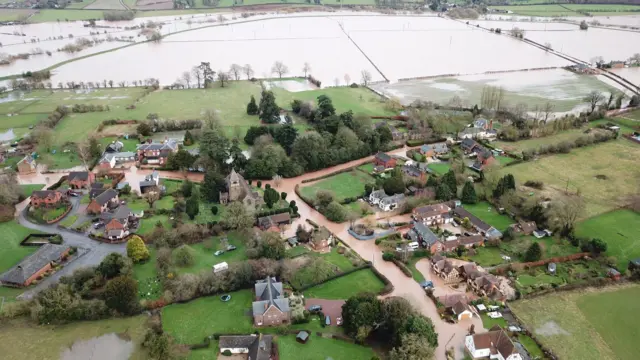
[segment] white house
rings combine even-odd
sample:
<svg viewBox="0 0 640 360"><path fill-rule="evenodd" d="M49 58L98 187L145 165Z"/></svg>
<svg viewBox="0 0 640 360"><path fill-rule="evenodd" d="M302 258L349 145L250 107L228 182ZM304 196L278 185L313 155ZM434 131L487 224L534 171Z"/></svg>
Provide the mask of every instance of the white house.
<svg viewBox="0 0 640 360"><path fill-rule="evenodd" d="M459 132L457 136L459 140L468 139L495 139L497 136L497 131L493 129L487 129L472 127L467 127L461 132Z"/></svg>
<svg viewBox="0 0 640 360"><path fill-rule="evenodd" d="M386 197L387 197L387 195L383 189L379 189L381 190L373 190L369 196L369 203L372 205L377 205L380 201L382 199Z"/></svg>
<svg viewBox="0 0 640 360"><path fill-rule="evenodd" d="M228 263L226 262L223 262L213 265L213 269L214 273L216 273L227 270L228 268Z"/></svg>
<svg viewBox="0 0 640 360"><path fill-rule="evenodd" d="M461 301L460 301L453 305L452 310L455 315L456 316L458 321L460 321L466 319L470 319L472 318L474 313L471 310L469 306L465 303Z"/></svg>
<svg viewBox="0 0 640 360"><path fill-rule="evenodd" d="M405 197L404 194L395 194L397 195L389 196L385 197L379 200L378 206L384 211L389 211L393 210L397 208L405 201Z"/></svg>
<svg viewBox="0 0 640 360"><path fill-rule="evenodd" d="M508 335L498 326L493 326L489 332L467 336L465 339L465 346L470 355L475 359L487 358L501 360L523 360L522 356L516 349Z"/></svg>

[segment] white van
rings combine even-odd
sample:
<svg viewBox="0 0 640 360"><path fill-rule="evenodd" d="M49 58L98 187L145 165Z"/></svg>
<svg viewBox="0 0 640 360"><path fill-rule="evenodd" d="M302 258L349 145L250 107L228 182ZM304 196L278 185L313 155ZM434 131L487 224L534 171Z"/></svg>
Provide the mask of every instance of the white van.
<svg viewBox="0 0 640 360"><path fill-rule="evenodd" d="M412 250L416 250L420 247L419 246L418 242L412 242L408 244L408 247Z"/></svg>

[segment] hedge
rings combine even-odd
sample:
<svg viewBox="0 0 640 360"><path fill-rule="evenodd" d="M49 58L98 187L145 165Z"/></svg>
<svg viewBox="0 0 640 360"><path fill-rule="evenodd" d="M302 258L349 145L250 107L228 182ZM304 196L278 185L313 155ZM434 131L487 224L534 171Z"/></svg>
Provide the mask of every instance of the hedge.
<svg viewBox="0 0 640 360"><path fill-rule="evenodd" d="M385 285L384 288L378 294L382 296L387 295L394 291L394 287L392 283L390 282L388 278L381 273L373 266L371 266L371 262L367 262L370 266L370 268L374 273Z"/></svg>
<svg viewBox="0 0 640 360"><path fill-rule="evenodd" d="M68 178L68 175L63 175L58 181L47 188L47 190L55 190L59 188Z"/></svg>
<svg viewBox="0 0 640 360"><path fill-rule="evenodd" d="M267 216L279 214L284 213L291 213L291 208L287 207L288 208L284 208L269 210L260 212L255 215L257 218Z"/></svg>
<svg viewBox="0 0 640 360"><path fill-rule="evenodd" d="M418 146L426 144L430 144L442 142L446 141L446 139L444 138L436 138L438 139L420 140L408 140L406 141L406 145L412 147Z"/></svg>
<svg viewBox="0 0 640 360"><path fill-rule="evenodd" d="M355 170L357 166L347 168L343 169L327 174L317 177L309 179L302 180L301 183L306 183L324 179L327 178L343 173L348 172Z"/></svg>
<svg viewBox="0 0 640 360"><path fill-rule="evenodd" d="M408 277L412 277L413 275L406 265L397 259L393 258L391 261Z"/></svg>

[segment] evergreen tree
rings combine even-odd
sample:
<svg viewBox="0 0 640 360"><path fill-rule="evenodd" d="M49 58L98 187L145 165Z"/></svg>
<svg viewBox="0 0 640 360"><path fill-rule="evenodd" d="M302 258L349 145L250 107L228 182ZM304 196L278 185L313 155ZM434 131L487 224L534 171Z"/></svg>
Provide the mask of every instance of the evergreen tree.
<svg viewBox="0 0 640 360"><path fill-rule="evenodd" d="M524 260L527 262L539 261L542 255L542 251L540 246L538 242L535 242L531 244L531 245L527 250L524 256Z"/></svg>
<svg viewBox="0 0 640 360"><path fill-rule="evenodd" d="M426 186L431 187L437 187L438 183L438 182L435 176L434 175L430 175L426 183Z"/></svg>
<svg viewBox="0 0 640 360"><path fill-rule="evenodd" d="M186 179L183 183L181 187L181 192L184 197L187 198L191 197L193 189L193 182L192 182L188 179Z"/></svg>
<svg viewBox="0 0 640 360"><path fill-rule="evenodd" d="M505 183L504 178L500 178L496 187L493 191L493 197L497 199L497 198L501 197L504 193L506 191L504 181Z"/></svg>
<svg viewBox="0 0 640 360"><path fill-rule="evenodd" d="M513 175L512 174L508 174L504 176L505 180L505 191L508 190L515 190L516 188L515 179Z"/></svg>
<svg viewBox="0 0 640 360"><path fill-rule="evenodd" d="M198 215L199 211L199 202L197 196L191 196L186 202L186 211L185 211L191 220L192 220Z"/></svg>
<svg viewBox="0 0 640 360"><path fill-rule="evenodd" d="M219 174L212 170L210 170L205 173L204 180L200 188L203 197L206 201L211 202L219 202L219 195L220 191L224 191L224 178Z"/></svg>
<svg viewBox="0 0 640 360"><path fill-rule="evenodd" d="M251 101L247 104L247 108L246 110L248 115L257 115L258 113L258 107L256 103L255 98L252 94L250 100Z"/></svg>
<svg viewBox="0 0 640 360"><path fill-rule="evenodd" d="M149 251L143 241L139 236L135 235L128 240L126 248L127 250L127 256L135 263L146 261L150 256Z"/></svg>
<svg viewBox="0 0 640 360"><path fill-rule="evenodd" d="M97 159L102 155L102 151L101 146L97 139L95 137L91 137L89 140L89 151L93 159Z"/></svg>
<svg viewBox="0 0 640 360"><path fill-rule="evenodd" d="M244 171L244 170L247 165L248 161L242 150L239 146L239 140L234 138L232 141L232 144L229 150L229 153L232 160L232 165L234 169L238 172Z"/></svg>
<svg viewBox="0 0 640 360"><path fill-rule="evenodd" d="M332 103L332 99L325 95L321 95L317 97L317 101L318 107L316 113L316 120L324 119L330 116L335 115L335 109Z"/></svg>
<svg viewBox="0 0 640 360"><path fill-rule="evenodd" d="M457 193L457 184L455 174L453 170L449 170L443 177L440 182L446 184L454 195L454 197Z"/></svg>
<svg viewBox="0 0 640 360"><path fill-rule="evenodd" d="M383 186L386 193L390 195L404 193L405 187L404 180L400 169L396 168L393 172L392 176L384 181Z"/></svg>
<svg viewBox="0 0 640 360"><path fill-rule="evenodd" d="M436 191L436 199L444 201L448 201L452 199L454 197L452 192L448 185L442 183L437 186Z"/></svg>
<svg viewBox="0 0 640 360"><path fill-rule="evenodd" d="M194 144L195 140L193 136L189 130L188 129L185 133L183 143L186 146L190 146Z"/></svg>
<svg viewBox="0 0 640 360"><path fill-rule="evenodd" d="M273 124L279 122L280 109L277 105L275 101L275 96L272 91L268 91L264 90L262 94L259 106L259 116L260 120L267 124Z"/></svg>
<svg viewBox="0 0 640 360"><path fill-rule="evenodd" d="M470 181L466 181L464 186L462 190L462 194L461 199L462 203L469 204L475 204L477 201L477 197L474 186L473 185Z"/></svg>

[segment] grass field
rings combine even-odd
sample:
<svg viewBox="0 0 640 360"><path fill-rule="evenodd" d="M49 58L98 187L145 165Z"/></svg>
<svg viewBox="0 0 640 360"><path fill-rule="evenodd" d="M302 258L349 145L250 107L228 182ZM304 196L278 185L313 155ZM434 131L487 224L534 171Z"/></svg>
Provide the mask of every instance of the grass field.
<svg viewBox="0 0 640 360"><path fill-rule="evenodd" d="M471 259L479 265L485 267L498 265L503 263L504 261L501 257L502 252L499 248L495 247L480 247L475 250L477 255L471 257Z"/></svg>
<svg viewBox="0 0 640 360"><path fill-rule="evenodd" d="M551 237L547 237L540 239L538 239L533 236L522 236L520 237L508 242L504 242L500 245L501 249L505 251L512 256L518 256L522 257L533 242L539 243L542 249L542 257L543 259L555 257L564 256L578 252L579 249L571 245L566 239L562 239Z"/></svg>
<svg viewBox="0 0 640 360"><path fill-rule="evenodd" d="M14 220L8 222L0 223L0 234L2 234L2 238L0 242L0 273L3 273L19 262L25 257L33 253L38 248L32 247L25 247L18 245L27 235L40 232L29 229L22 226Z"/></svg>
<svg viewBox="0 0 640 360"><path fill-rule="evenodd" d="M439 175L443 175L447 173L451 168L451 167L450 163L440 162L442 163L432 163L428 165L428 169L432 170L435 174Z"/></svg>
<svg viewBox="0 0 640 360"><path fill-rule="evenodd" d="M60 226L69 227L70 227L77 221L78 217L77 215L68 215L61 221L59 223Z"/></svg>
<svg viewBox="0 0 640 360"><path fill-rule="evenodd" d="M45 185L43 184L24 184L19 186L21 188L24 195L24 196L29 197L34 192L32 191L41 190Z"/></svg>
<svg viewBox="0 0 640 360"><path fill-rule="evenodd" d="M25 353L30 358L44 360L57 360L61 358L61 353L77 341L86 340L103 335L113 333L127 335L136 346L129 360L141 360L149 358L141 346L146 330L146 316L141 315L136 317L116 318L107 320L78 322L66 325L56 326L41 326L35 325L27 318L9 320L5 319L0 323L0 337L3 341L0 344L3 360L18 360L25 359ZM25 341L25 339L37 339L37 341Z"/></svg>
<svg viewBox="0 0 640 360"><path fill-rule="evenodd" d="M639 179L640 171L637 165L637 160L640 156L640 146L625 139L621 139L587 147L573 150L568 154L558 154L533 161L504 168L500 172L504 174L512 173L519 185L529 180L535 180L544 182L544 191L549 196L561 196L568 187L569 192L574 194L579 190L586 203L586 211L583 218L595 216L626 204L626 196L637 193L637 182L628 179ZM596 175L606 175L606 180L597 179Z"/></svg>
<svg viewBox="0 0 640 360"><path fill-rule="evenodd" d="M140 221L140 225L137 233L144 236L144 235L152 232L157 222L160 221L165 227L168 227L169 219L168 215L154 215L149 218L145 218Z"/></svg>
<svg viewBox="0 0 640 360"><path fill-rule="evenodd" d="M328 358L339 360L368 360L373 358L375 354L371 348L339 340L322 338L313 333L305 345L298 343L293 335L283 336L279 336L277 340L280 357L283 360L324 360Z"/></svg>
<svg viewBox="0 0 640 360"><path fill-rule="evenodd" d="M607 359L629 360L637 358L635 340L640 333L635 315L640 311L640 303L636 300L640 294L640 286L632 285L623 287L613 287L599 290L593 289L577 292L565 292L513 302L510 305L511 309L538 338L544 345L549 347L559 358L592 360Z"/></svg>
<svg viewBox="0 0 640 360"><path fill-rule="evenodd" d="M616 257L618 261L618 269L622 270L626 269L629 260L640 257L640 242L638 238L640 231L640 214L634 212L630 210L616 210L618 211L609 212L583 221L577 224L576 233L578 236L591 238L600 238L608 244L607 255Z"/></svg>
<svg viewBox="0 0 640 360"><path fill-rule="evenodd" d="M19 115L15 115L11 116L3 115L0 116L0 130L12 129L21 128L27 128L30 126L34 126L42 120L47 118L47 114L23 114Z"/></svg>
<svg viewBox="0 0 640 360"><path fill-rule="evenodd" d="M356 197L364 194L364 185L368 183L373 183L374 181L372 177L360 171L352 171L332 176L314 183L311 185L302 186L300 189L302 195L310 199L314 199L318 190L325 190L333 192L336 200L340 201L348 197Z"/></svg>
<svg viewBox="0 0 640 360"><path fill-rule="evenodd" d="M528 5L506 6L491 6L491 8L513 12L515 15L532 16L582 16L577 11L588 12L595 16L629 15L636 14L640 10L640 6L635 5L601 4L565 4L561 5L553 4L546 4L544 5Z"/></svg>
<svg viewBox="0 0 640 360"><path fill-rule="evenodd" d="M253 333L252 318L246 314L250 311L254 293L249 289L230 293L232 299L227 302L221 302L219 295L201 298L182 304L173 304L162 309L163 329L174 336L179 343L186 344L201 343L204 338L215 332L238 333Z"/></svg>
<svg viewBox="0 0 640 360"><path fill-rule="evenodd" d="M572 130L563 131L553 135L537 138L528 139L515 142L510 142L498 141L494 143L494 146L506 151L513 152L518 152L520 153L525 150L533 150L538 149L542 146L553 144L555 145L564 141L572 143L578 138L586 135L584 133L584 129L570 129Z"/></svg>
<svg viewBox="0 0 640 360"><path fill-rule="evenodd" d="M150 245L148 247L150 254L149 260L143 263L134 264L133 272L134 278L138 281L139 291L139 299L149 299L154 300L160 297L161 293L161 284L157 276L156 267L157 260L156 255L156 249Z"/></svg>
<svg viewBox="0 0 640 360"><path fill-rule="evenodd" d="M383 289L384 285L380 279L369 269L364 269L314 287L304 291L305 297L310 298L337 299L345 299L362 292L366 292L377 293Z"/></svg>
<svg viewBox="0 0 640 360"><path fill-rule="evenodd" d="M62 9L59 10L55 9L43 9L28 19L30 23L50 22L63 21L89 20L93 19L103 19L103 11L101 10Z"/></svg>
<svg viewBox="0 0 640 360"><path fill-rule="evenodd" d="M2 11L0 11L0 21L13 21L20 20L27 17L32 13L34 12L34 10L26 9L2 9Z"/></svg>
<svg viewBox="0 0 640 360"><path fill-rule="evenodd" d="M506 230L508 226L515 222L507 216L499 213L497 211L492 205L487 202L479 202L475 204L465 204L463 207L478 218L502 232Z"/></svg>
<svg viewBox="0 0 640 360"><path fill-rule="evenodd" d="M224 250L220 240L223 237L214 237L210 239L212 242L212 248L206 249L204 243L199 243L190 246L194 250L195 262L193 266L185 268L177 268L177 273L197 273L204 270L211 270L214 265L222 262L233 263L247 260L245 252L245 246L238 233L233 232L227 235L229 245L235 245L238 249L231 251L226 251L221 255L215 257L214 252L218 250Z"/></svg>

